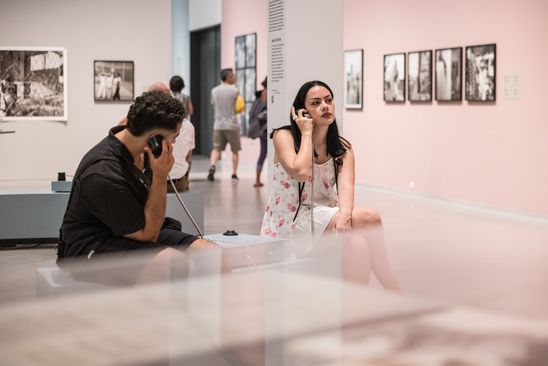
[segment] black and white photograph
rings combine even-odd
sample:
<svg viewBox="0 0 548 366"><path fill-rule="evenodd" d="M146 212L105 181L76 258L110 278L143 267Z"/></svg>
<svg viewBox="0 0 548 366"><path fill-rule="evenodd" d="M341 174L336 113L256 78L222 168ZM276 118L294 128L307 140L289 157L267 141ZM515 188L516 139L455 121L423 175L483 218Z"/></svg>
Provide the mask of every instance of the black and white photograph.
<svg viewBox="0 0 548 366"><path fill-rule="evenodd" d="M131 102L134 98L134 65L133 61L114 61L96 60L94 63L94 100L97 102Z"/></svg>
<svg viewBox="0 0 548 366"><path fill-rule="evenodd" d="M397 54L390 54L384 55L384 102L405 102L405 61L406 57L405 53L399 53Z"/></svg>
<svg viewBox="0 0 548 366"><path fill-rule="evenodd" d="M467 101L482 102L490 102L496 100L496 44L488 44L484 45L470 46L466 47L466 74L465 93Z"/></svg>
<svg viewBox="0 0 548 366"><path fill-rule="evenodd" d="M348 50L344 52L344 94L345 108L350 109L363 109L363 49L357 49L355 50Z"/></svg>
<svg viewBox="0 0 548 366"><path fill-rule="evenodd" d="M255 67L256 65L256 33L254 33L246 35L246 42L245 40L246 46L246 53L245 51L246 57L246 67Z"/></svg>
<svg viewBox="0 0 548 366"><path fill-rule="evenodd" d="M241 114L241 118L242 132L245 133L247 126L248 114L247 112L255 99L256 85L256 32L235 37L235 63L236 85L246 104L246 112Z"/></svg>
<svg viewBox="0 0 548 366"><path fill-rule="evenodd" d="M245 67L246 63L246 37L245 35L243 36L239 36L235 38L235 65L236 69L243 68Z"/></svg>
<svg viewBox="0 0 548 366"><path fill-rule="evenodd" d="M255 68L249 68L245 70L245 93L244 97L246 101L246 105L247 104L251 105L253 102L255 98L256 85L256 72ZM251 103L247 103L247 101L251 101Z"/></svg>
<svg viewBox="0 0 548 366"><path fill-rule="evenodd" d="M435 55L435 92L437 101L458 101L462 100L462 47L458 47L454 48L437 49Z"/></svg>
<svg viewBox="0 0 548 366"><path fill-rule="evenodd" d="M410 102L424 102L432 100L432 50L425 50L427 51L408 52L408 97Z"/></svg>
<svg viewBox="0 0 548 366"><path fill-rule="evenodd" d="M67 121L67 54L65 48L39 47L12 47L8 48L0 47L0 121L37 120Z"/></svg>

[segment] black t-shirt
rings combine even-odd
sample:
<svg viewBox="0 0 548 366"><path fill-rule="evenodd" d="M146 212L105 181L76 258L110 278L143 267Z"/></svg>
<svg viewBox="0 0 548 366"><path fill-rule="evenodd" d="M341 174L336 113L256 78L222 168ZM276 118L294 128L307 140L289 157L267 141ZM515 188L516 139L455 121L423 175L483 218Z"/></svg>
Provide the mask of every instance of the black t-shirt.
<svg viewBox="0 0 548 366"><path fill-rule="evenodd" d="M74 176L71 195L63 221L61 229L61 238L63 253L58 253L59 256L69 257L86 255L92 250L99 252L104 251L123 236L137 231L143 228L145 224L144 210L150 185L150 176L140 171L134 164L133 159L128 149L114 135L126 127L118 126L111 129L109 135L88 152L83 158Z"/></svg>

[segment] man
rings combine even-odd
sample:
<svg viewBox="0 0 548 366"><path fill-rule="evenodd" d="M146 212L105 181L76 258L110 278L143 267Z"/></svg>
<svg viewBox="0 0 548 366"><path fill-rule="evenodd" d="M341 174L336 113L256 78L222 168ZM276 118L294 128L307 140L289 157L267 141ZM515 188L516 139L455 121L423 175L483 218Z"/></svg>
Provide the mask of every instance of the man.
<svg viewBox="0 0 548 366"><path fill-rule="evenodd" d="M61 228L58 249L58 262L61 266L67 258L77 258L91 260L106 253L125 252L148 248L157 250L160 257L173 252L172 247L182 248L211 246L210 242L180 231L176 221L165 217L166 206L167 176L173 164L172 145L179 133L184 115L184 109L179 101L160 91L144 92L135 101L127 114L127 124L117 126L111 129L109 135L87 153L82 160L74 176L71 194ZM163 136L162 151L158 156L154 156L148 144L149 140L156 135Z"/></svg>
<svg viewBox="0 0 548 366"><path fill-rule="evenodd" d="M225 149L227 143L229 143L232 151L232 179L238 180L237 171L239 159L238 153L241 149L240 140L240 129L236 114L235 105L236 99L239 93L235 85L236 77L231 67L221 70L221 84L212 89L211 94L211 102L214 107L214 121L213 148L210 158L210 164L211 164L207 178L209 181L213 181L216 168L216 163L220 157L221 152Z"/></svg>

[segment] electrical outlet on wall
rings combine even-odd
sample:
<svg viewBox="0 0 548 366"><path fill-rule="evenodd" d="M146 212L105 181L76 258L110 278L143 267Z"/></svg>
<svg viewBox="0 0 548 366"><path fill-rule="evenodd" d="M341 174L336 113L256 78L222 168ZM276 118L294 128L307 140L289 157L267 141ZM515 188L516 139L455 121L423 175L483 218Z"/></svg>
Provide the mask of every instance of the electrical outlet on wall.
<svg viewBox="0 0 548 366"><path fill-rule="evenodd" d="M408 187L410 190L414 190L415 186L415 185L414 181L409 181L408 186Z"/></svg>

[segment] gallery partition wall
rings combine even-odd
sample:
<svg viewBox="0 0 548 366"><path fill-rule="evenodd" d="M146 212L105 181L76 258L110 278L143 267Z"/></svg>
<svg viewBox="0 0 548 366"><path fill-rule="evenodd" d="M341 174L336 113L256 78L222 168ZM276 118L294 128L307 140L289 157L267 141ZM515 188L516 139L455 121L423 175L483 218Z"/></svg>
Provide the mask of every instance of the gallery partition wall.
<svg viewBox="0 0 548 366"><path fill-rule="evenodd" d="M194 110L191 120L195 128L195 146L194 154L209 156L212 147L213 135L213 110L210 103L210 93L212 88L219 84L220 80L219 72L221 68L220 61L221 46L220 43L220 26L215 26L191 32L190 37L190 56L191 54L190 71L191 93Z"/></svg>

